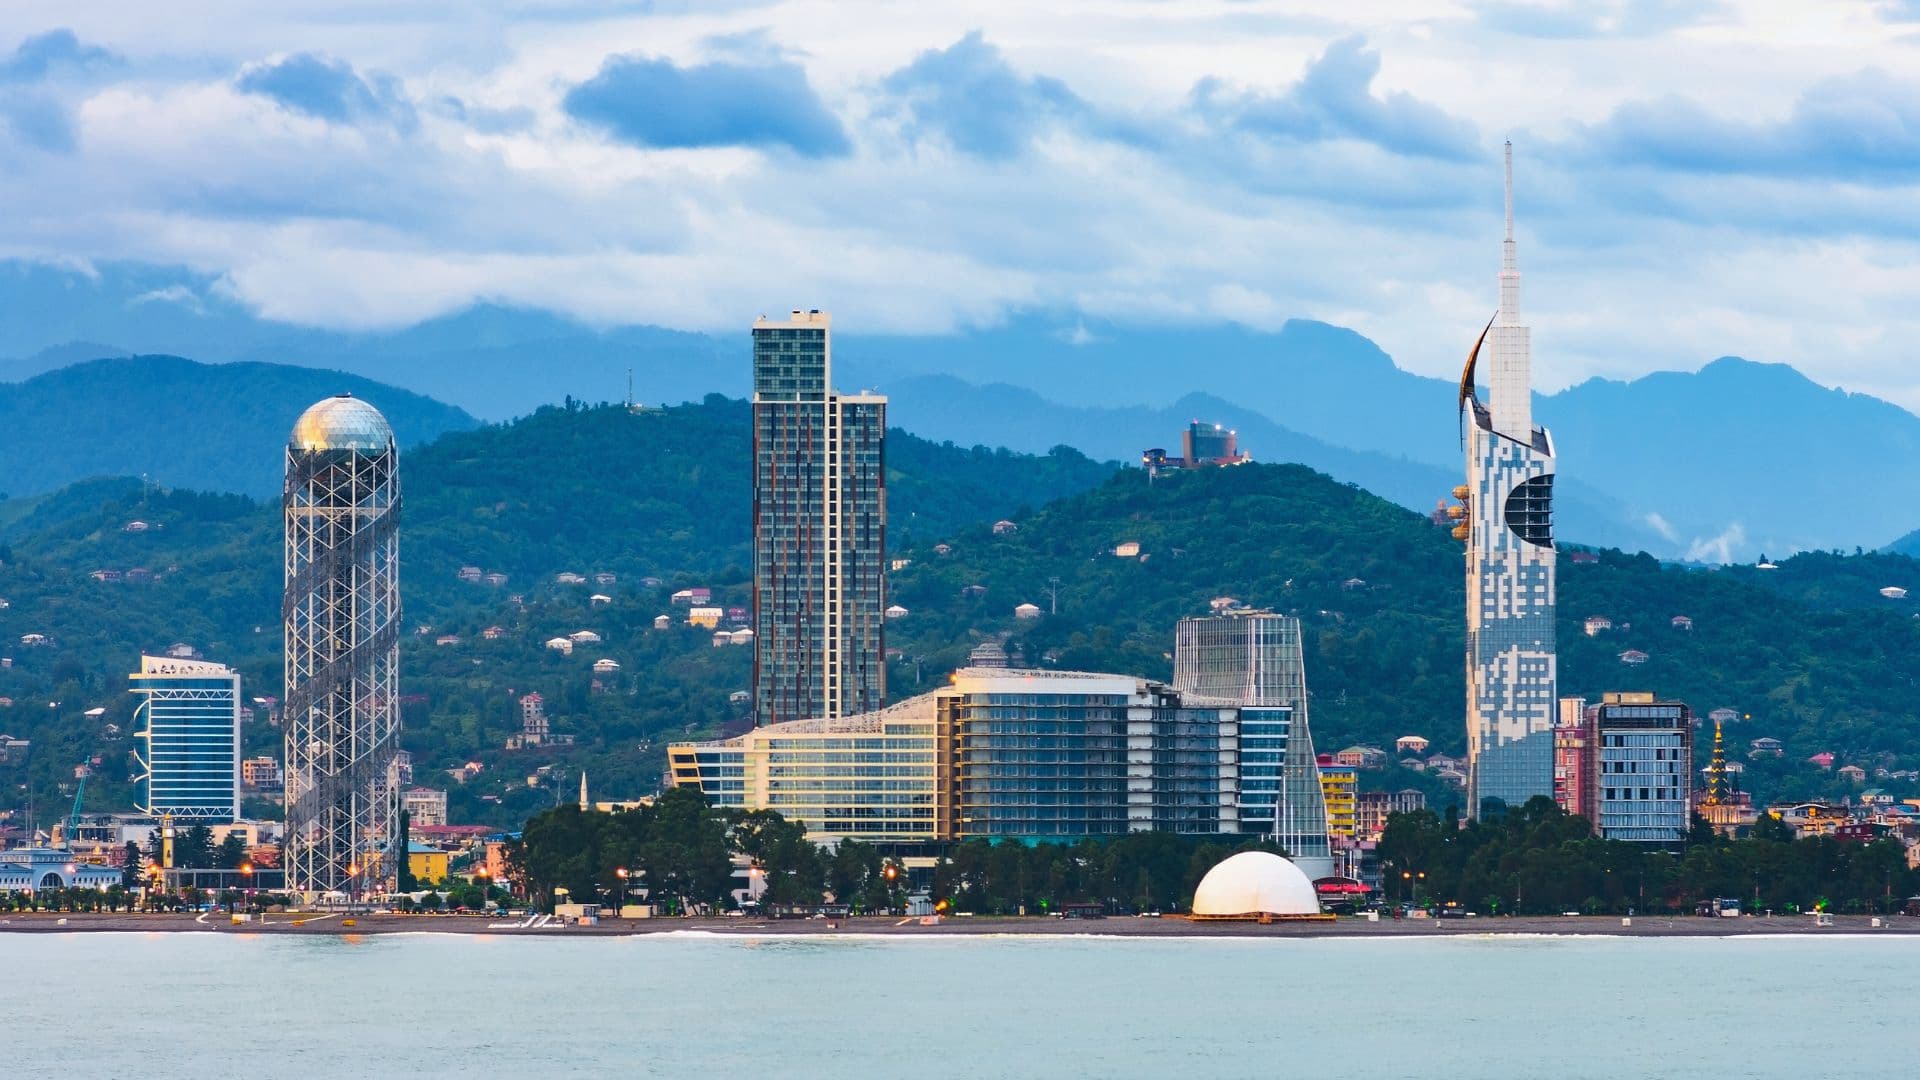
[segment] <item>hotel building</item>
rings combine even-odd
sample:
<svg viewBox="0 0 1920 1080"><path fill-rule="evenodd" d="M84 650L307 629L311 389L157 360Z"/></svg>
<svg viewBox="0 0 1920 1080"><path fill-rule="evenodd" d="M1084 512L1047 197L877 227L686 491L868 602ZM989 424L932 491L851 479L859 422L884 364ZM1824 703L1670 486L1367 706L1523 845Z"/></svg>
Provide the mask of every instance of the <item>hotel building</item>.
<svg viewBox="0 0 1920 1080"><path fill-rule="evenodd" d="M1692 820L1692 715L1685 703L1657 700L1652 693L1607 693L1598 704L1585 706L1575 722L1563 723L1558 732L1564 759L1562 809L1588 817L1600 837L1612 840L1678 845L1687 840Z"/></svg>
<svg viewBox="0 0 1920 1080"><path fill-rule="evenodd" d="M970 668L956 672L949 686L864 715L773 724L725 741L669 746L669 779L673 785L698 787L715 805L778 811L805 824L811 839L902 843L1007 837L1040 841L1150 831L1215 834L1238 832L1238 709L1233 703L1182 695L1163 684L1123 675Z"/></svg>
<svg viewBox="0 0 1920 1080"><path fill-rule="evenodd" d="M1550 433L1531 422L1530 333L1518 311L1519 281L1513 231L1511 144L1506 150L1506 221L1499 308L1470 355L1459 388L1459 407L1465 415L1466 474L1464 519L1455 534L1467 542L1466 720L1469 768L1469 812L1477 815L1494 802L1516 808L1533 797L1553 795L1556 688L1555 561L1551 523L1554 451ZM1474 386L1480 347L1491 344L1490 399L1483 405Z"/></svg>
<svg viewBox="0 0 1920 1080"><path fill-rule="evenodd" d="M796 310L785 320L761 317L753 324L753 432L754 716L757 725L849 716L878 709L885 696L884 633L885 397L841 394L832 389L829 314Z"/></svg>
<svg viewBox="0 0 1920 1080"><path fill-rule="evenodd" d="M241 676L236 671L216 663L142 655L140 671L130 675L131 691L142 698L135 710L135 728L139 742L141 810L154 815L167 814L185 822L228 823L240 817Z"/></svg>

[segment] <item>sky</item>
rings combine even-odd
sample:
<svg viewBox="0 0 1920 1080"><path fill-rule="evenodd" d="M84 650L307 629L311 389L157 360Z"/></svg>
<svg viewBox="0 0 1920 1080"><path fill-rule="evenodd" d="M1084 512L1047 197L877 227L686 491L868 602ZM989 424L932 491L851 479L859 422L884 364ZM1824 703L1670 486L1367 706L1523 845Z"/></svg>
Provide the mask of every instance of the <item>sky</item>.
<svg viewBox="0 0 1920 1080"><path fill-rule="evenodd" d="M1920 303L1920 0L1472 2L1177 0L940 3L530 0L140 3L9 0L0 49L0 255L72 268L123 259L189 268L264 317L348 330L402 326L483 301L543 307L594 322L734 332L760 311L826 307L842 330L943 334L1033 310L1134 323L1272 326L1302 316L1358 329L1410 370L1447 377L1497 301L1502 141L1514 141L1519 250L1539 388L1697 366L1725 353L1792 364L1817 380L1920 408ZM184 286L149 299L191 305L202 299Z"/></svg>

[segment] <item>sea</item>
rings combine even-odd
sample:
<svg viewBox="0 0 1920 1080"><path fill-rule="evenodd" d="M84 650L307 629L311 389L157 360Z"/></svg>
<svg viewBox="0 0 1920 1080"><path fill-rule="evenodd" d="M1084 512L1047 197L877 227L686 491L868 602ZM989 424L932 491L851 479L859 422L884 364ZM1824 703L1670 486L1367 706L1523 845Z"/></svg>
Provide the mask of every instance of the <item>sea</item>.
<svg viewBox="0 0 1920 1080"><path fill-rule="evenodd" d="M1920 1049L1920 936L1851 935L1721 939L1495 935L1418 938L1251 939L973 936L788 938L674 933L570 939L452 934L257 936L238 933L0 934L0 1014L7 1021L0 1076L184 1078L795 1077L995 1077L1604 1078L1803 1078L1905 1073Z"/></svg>

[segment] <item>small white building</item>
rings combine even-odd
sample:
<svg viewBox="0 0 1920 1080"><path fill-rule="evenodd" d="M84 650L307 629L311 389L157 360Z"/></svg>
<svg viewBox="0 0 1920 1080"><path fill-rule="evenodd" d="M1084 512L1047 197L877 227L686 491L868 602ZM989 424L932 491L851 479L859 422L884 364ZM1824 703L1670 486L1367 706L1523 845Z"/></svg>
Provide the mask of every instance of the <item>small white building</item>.
<svg viewBox="0 0 1920 1080"><path fill-rule="evenodd" d="M563 585L585 585L587 580L583 575L571 572L563 572L555 576L555 583Z"/></svg>
<svg viewBox="0 0 1920 1080"><path fill-rule="evenodd" d="M909 609L897 604L888 607L884 613L886 619L898 619L906 617L910 614Z"/></svg>
<svg viewBox="0 0 1920 1080"><path fill-rule="evenodd" d="M1126 541L1115 546L1112 550L1113 556L1121 558L1138 558L1142 549L1138 541Z"/></svg>
<svg viewBox="0 0 1920 1080"><path fill-rule="evenodd" d="M619 663L609 658L601 658L594 662L592 669L595 674L611 674L616 673L622 668Z"/></svg>
<svg viewBox="0 0 1920 1080"><path fill-rule="evenodd" d="M672 620L670 616L663 614L655 617L653 621L654 630L667 630L671 628L672 624Z"/></svg>
<svg viewBox="0 0 1920 1080"><path fill-rule="evenodd" d="M1888 586L1880 589L1879 594L1883 597L1890 599L1905 599L1909 593L1905 588L1894 586Z"/></svg>
<svg viewBox="0 0 1920 1080"><path fill-rule="evenodd" d="M1014 614L1017 619L1037 619L1043 614L1042 609L1031 603L1023 603L1014 608Z"/></svg>
<svg viewBox="0 0 1920 1080"><path fill-rule="evenodd" d="M603 640L599 634L590 630L579 630L568 636L576 644L598 644Z"/></svg>
<svg viewBox="0 0 1920 1080"><path fill-rule="evenodd" d="M571 639L564 637L556 637L545 642L546 648L559 652L565 655L570 655L574 647L574 643Z"/></svg>
<svg viewBox="0 0 1920 1080"><path fill-rule="evenodd" d="M604 594L595 594L590 597L590 606L597 607L602 607L612 604L612 598Z"/></svg>

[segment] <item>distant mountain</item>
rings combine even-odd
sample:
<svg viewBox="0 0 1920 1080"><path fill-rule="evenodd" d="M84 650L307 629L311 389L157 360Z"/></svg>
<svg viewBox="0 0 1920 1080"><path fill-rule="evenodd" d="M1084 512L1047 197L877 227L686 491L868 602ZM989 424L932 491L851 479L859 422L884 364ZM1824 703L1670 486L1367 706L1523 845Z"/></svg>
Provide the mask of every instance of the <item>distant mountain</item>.
<svg viewBox="0 0 1920 1080"><path fill-rule="evenodd" d="M1458 469L1334 445L1283 426L1247 408L1208 394L1188 394L1166 407L1066 406L1043 398L1035 391L1005 384L976 386L950 376L924 375L888 382L891 416L920 435L935 439L972 440L1034 453L1063 443L1099 457L1134 462L1147 447L1162 447L1177 454L1188 422L1196 420L1220 424L1238 432L1240 446L1260 462L1301 464L1420 512L1428 511L1461 481ZM1665 539L1632 519L1611 496L1573 478L1556 486L1558 536L1572 543L1665 551Z"/></svg>
<svg viewBox="0 0 1920 1080"><path fill-rule="evenodd" d="M996 326L928 336L872 335L843 320L835 334L836 381L846 388L872 387L895 397L894 424L966 443L1071 444L1097 456L1132 454L1178 436L1164 421L1206 394L1210 413L1237 417L1261 461L1300 460L1412 506L1423 506L1453 483L1460 461L1454 383L1403 371L1371 341L1349 330L1301 319L1272 330L1134 323L1055 312L1023 312ZM1645 549L1666 557L1740 561L1805 549L1880 545L1917 525L1920 418L1876 398L1823 388L1785 367L1727 358L1696 373L1663 372L1626 382L1595 380L1537 400L1537 414L1558 443L1563 536ZM635 399L653 404L747 391L749 312L724 334L690 334L648 327L597 328L545 312L481 305L403 329L348 334L259 319L210 276L135 264L103 265L90 272L0 260L0 290L11 316L0 328L0 356L0 377L16 377L93 349L165 351L212 361L255 360L334 368L421 392L497 422L561 400L608 401L625 398L630 370ZM962 383L973 404L992 406L1009 386L1037 396L1013 402L1017 424L940 397Z"/></svg>
<svg viewBox="0 0 1920 1080"><path fill-rule="evenodd" d="M1788 366L1724 357L1693 373L1659 372L1626 383L1594 379L1540 401L1538 414L1553 430L1564 474L1587 476L1629 508L1643 525L1659 514L1681 554L1708 561L1742 560L1803 550L1883 545L1920 522L1920 417L1872 396L1821 387Z"/></svg>
<svg viewBox="0 0 1920 1080"><path fill-rule="evenodd" d="M166 355L89 361L0 386L0 488L15 498L46 492L86 477L144 475L157 483L265 496L279 491L284 465L280 452L296 418L312 403L333 393L350 392L373 403L387 416L404 446L413 446L476 423L465 411L366 378L311 368L249 363L208 365Z"/></svg>

